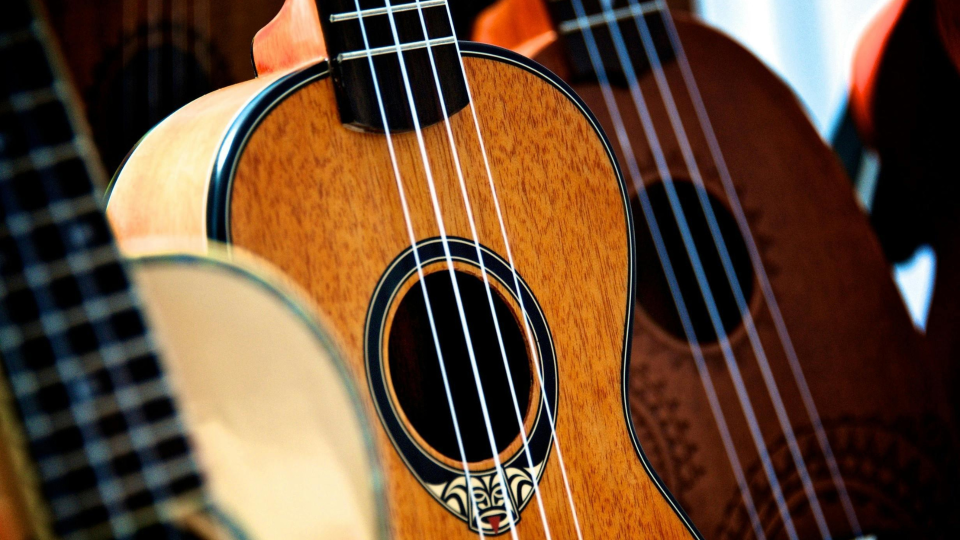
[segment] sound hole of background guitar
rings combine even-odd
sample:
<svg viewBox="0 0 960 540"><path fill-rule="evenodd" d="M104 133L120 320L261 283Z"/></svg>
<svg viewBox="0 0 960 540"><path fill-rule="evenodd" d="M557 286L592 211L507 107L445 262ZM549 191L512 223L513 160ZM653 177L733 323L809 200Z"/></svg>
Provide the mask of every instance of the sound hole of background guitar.
<svg viewBox="0 0 960 540"><path fill-rule="evenodd" d="M690 316L692 326L699 342L703 344L717 342L717 336L675 218L672 212L664 183L657 182L646 188L669 257ZM668 285L655 245L639 203L635 195L632 201L637 251L637 302L653 322L676 338L686 340L682 324ZM675 180L674 187L687 220L709 284L715 300L724 332L728 335L741 325L743 317L739 309L709 228L705 214L700 204L696 186L690 182ZM746 301L748 306L754 291L754 274L746 246L736 222L726 207L708 192L708 196Z"/></svg>
<svg viewBox="0 0 960 540"><path fill-rule="evenodd" d="M444 264L442 270L428 274L407 291L400 301L388 334L388 362L391 382L399 404L410 423L424 441L440 454L454 461L461 459L421 287L425 281L464 446L466 461L473 463L491 459L492 454L449 273ZM502 452L519 437L520 432L484 283L480 278L464 272L455 271L462 299L498 453ZM526 347L524 329L503 297L493 288L493 302L521 415L526 420L531 398L533 375Z"/></svg>

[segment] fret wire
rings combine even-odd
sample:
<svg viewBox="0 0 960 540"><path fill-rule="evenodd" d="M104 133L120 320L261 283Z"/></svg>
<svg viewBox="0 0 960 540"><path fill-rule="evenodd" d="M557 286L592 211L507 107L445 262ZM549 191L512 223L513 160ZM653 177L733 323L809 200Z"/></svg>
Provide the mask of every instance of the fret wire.
<svg viewBox="0 0 960 540"><path fill-rule="evenodd" d="M69 454L59 454L39 461L38 467L46 482L56 482L71 473L91 468L113 469L111 461L118 456L133 454L140 456L156 450L150 445L136 444L136 438L146 438L162 443L178 438L182 429L178 417L171 417L166 420L132 428L112 438L85 442L84 447ZM60 521L70 519L72 514L101 506L110 507L124 502L131 495L145 491L155 493L166 488L168 478L186 478L196 467L189 454L172 459L153 461L135 473L120 475L111 474L109 478L92 488L81 492L69 492L50 501L53 506L63 499L72 509L79 507L79 511L58 513ZM78 500L86 502L79 505L75 504ZM125 512L112 519L119 519Z"/></svg>
<svg viewBox="0 0 960 540"><path fill-rule="evenodd" d="M27 112L38 107L58 100L59 96L56 90L48 87L35 90L22 91L9 96L6 102L0 103L0 114L10 114L16 112Z"/></svg>
<svg viewBox="0 0 960 540"><path fill-rule="evenodd" d="M45 313L38 320L26 323L20 325L23 343L44 336L54 339L61 336L71 329L78 327L86 323L93 325L100 324L109 324L109 318L114 315L140 306L127 291L121 291L109 296L102 296L82 301L79 305L65 309L61 309L57 314Z"/></svg>
<svg viewBox="0 0 960 540"><path fill-rule="evenodd" d="M0 167L0 179L8 179L32 170L49 168L64 161L85 157L81 153L82 144L80 138L75 138L68 142L57 145L33 149L25 156L6 161L4 167Z"/></svg>
<svg viewBox="0 0 960 540"><path fill-rule="evenodd" d="M389 12L396 13L418 9L422 9L442 6L446 4L446 0L426 0L422 1L416 1L411 3L392 6L390 8L384 7L365 9L365 10L340 13L331 15L329 21L333 23L342 22L375 16L384 15L388 14Z"/></svg>
<svg viewBox="0 0 960 540"><path fill-rule="evenodd" d="M130 449L140 455L149 454L158 440L156 435L164 430L162 424L172 427L173 436L179 431L179 421L175 416L161 422L145 422L131 429L129 425L126 430L107 440L111 444L105 446L105 439L87 440L81 448L68 455L55 454L39 464L45 483L54 482L72 469L99 468L113 469L109 462L121 446L117 441L126 442ZM145 385L132 383L123 390L100 399L81 400L70 404L67 411L61 411L56 423L52 422L52 415L29 409L23 411L31 420L28 431L31 439L35 441L43 437L43 431L56 430L59 422L97 431L97 422L106 417L105 405L131 422L130 414L147 402L140 391ZM82 301L81 305L70 310L47 311L36 326L20 325L20 339L29 338L30 331L40 327L42 336L52 336L70 326L71 320L105 322L111 313L136 307L136 299L123 290L109 298L97 296ZM94 359L93 364L85 364L76 356L61 358L53 369L53 379L56 386L72 386L70 381L90 383L99 366L122 368L125 361L132 358L130 347L99 348L84 359ZM100 479L100 485L86 496L92 507L104 505L110 506L125 499L132 480L143 478L149 469L135 475L116 475L112 473ZM13 222L13 237L29 244L30 218L59 213L68 221L79 218L72 209L53 207L51 212L20 213ZM14 384L21 403L38 403L39 396L29 388L36 385L36 374L26 371L15 375L21 375L19 382L33 378L33 384ZM33 272L22 273L31 290L43 290L43 284L51 281L44 263L32 265ZM81 280L93 278L79 274L77 266L90 266L91 258L81 251L59 261L67 266L67 273ZM165 460L153 464L155 480L144 485L146 489L155 492L165 484L164 478L176 477L167 473ZM81 495L69 492L57 506L59 519L63 522L64 514L73 514ZM112 246L104 246L111 256L108 263L115 264L116 253ZM60 228L63 239L68 241L67 224ZM80 462L80 466L63 468L72 460ZM161 379L155 379L153 385L164 390ZM121 514L109 520L127 519ZM58 468L65 469L58 475Z"/></svg>
<svg viewBox="0 0 960 540"><path fill-rule="evenodd" d="M99 203L94 198L86 197L82 197L74 199L65 199L51 202L43 208L30 212L21 212L13 215L7 216L6 221L10 235L14 237L27 235L37 228L49 225L55 225L60 226L68 221L84 217L100 211Z"/></svg>
<svg viewBox="0 0 960 540"><path fill-rule="evenodd" d="M160 487L157 481L150 482L142 481L152 475L170 476L177 477L188 474L195 468L192 459L184 457L173 460L160 462L147 467L137 474L123 477L115 495L106 504L115 504L122 503L124 498L136 493L146 491L155 491ZM50 503L54 505L65 499L69 504L71 498L90 501L91 502L83 502L79 505L71 504L69 506L78 510L63 513L63 519L72 519L79 517L80 513L101 505L101 501L96 493L96 489L91 489L76 495L68 495L60 499L55 499Z"/></svg>
<svg viewBox="0 0 960 540"><path fill-rule="evenodd" d="M69 72L65 60L61 57L60 53L49 45L53 38L50 28L44 24L42 20L34 20L32 24L33 29L44 50L54 82L52 86L65 110L70 129L74 134L74 141L78 155L82 158L89 177L87 181L94 186L107 186L107 174L100 160L97 147L93 141L93 136L84 116L76 107L70 105L79 101L74 89L64 78L63 74ZM89 196L96 196L91 192Z"/></svg>
<svg viewBox="0 0 960 540"><path fill-rule="evenodd" d="M92 363L99 363L103 352L111 354L117 354L122 351L132 357L140 357L149 355L153 353L153 343L147 335L142 335L101 347L98 351L87 353L78 357L67 358L66 361L75 361L82 366L88 366ZM39 371L23 373L11 374L9 378L18 384L18 388L22 387L24 392L36 392L45 387L61 382L65 384L73 384L81 377L65 378L54 366ZM117 395L127 391L138 395L138 391L149 384L153 384L154 379L132 387L115 390ZM94 400L98 407L104 407L111 402L118 401L111 395L105 395ZM90 372L89 367L84 367L82 372L85 379ZM157 396L148 395L149 400Z"/></svg>
<svg viewBox="0 0 960 540"><path fill-rule="evenodd" d="M136 473L113 478L99 487L95 487L81 492L66 493L49 501L51 506L56 509L61 521L76 519L84 512L100 507L124 505L126 499L135 494L146 492L154 493L163 487L163 477L179 478L188 476L195 467L191 458L182 457L171 460L159 461L145 467ZM126 519L132 512L126 511L113 519ZM175 434L177 429L172 421L168 430ZM63 469L65 474L85 468L81 467L76 469ZM133 515L144 510L150 511L148 507L133 511ZM109 467L109 462L103 462L100 467ZM136 526L131 529L131 534L136 531ZM48 469L56 471L62 470L58 468ZM128 537L126 534L117 536ZM139 452L137 449L130 452Z"/></svg>
<svg viewBox="0 0 960 540"><path fill-rule="evenodd" d="M35 324L40 326L38 334L52 336L59 335L74 326L67 323L67 314L72 310L54 309L44 314L34 323L26 325L17 325L19 336L18 346L30 339L23 330ZM46 289L45 285L52 282L43 264L38 264L33 267L36 272L22 273L30 289L35 290ZM86 304L97 300L97 298L88 298L81 301L77 307L86 314L92 321L93 317L89 317L92 313ZM69 260L65 259L72 275L78 275L77 269L71 265ZM119 293L129 296L126 290ZM13 345L7 342L7 346ZM52 292L47 293L52 296ZM39 306L42 310L44 306Z"/></svg>
<svg viewBox="0 0 960 540"><path fill-rule="evenodd" d="M84 447L67 453L59 453L39 460L38 465L44 477L54 481L73 472L89 467L110 466L110 461L116 457L132 453L142 453L144 446L134 442L149 433L151 438L161 443L177 436L180 428L177 417L170 417L160 422L132 427L111 437L100 437L94 441L87 441ZM168 462L159 461L147 467L151 468L164 469ZM98 416L84 423L89 425L95 423ZM91 460L87 453L101 458ZM142 472L131 476L143 476ZM129 480L124 476L124 482Z"/></svg>
<svg viewBox="0 0 960 540"><path fill-rule="evenodd" d="M78 420L69 412L63 411L50 416L42 427L34 427L33 432L37 439L48 437L61 430L76 425ZM166 396L166 391L161 385L151 384L144 387L134 387L123 389L122 392L128 393L147 402ZM124 410L116 405L116 401L107 396L103 396L93 400L94 406L100 409L96 418L85 423L92 423L106 416L122 414ZM112 437L119 437L125 435L121 433Z"/></svg>
<svg viewBox="0 0 960 540"><path fill-rule="evenodd" d="M582 18L578 18L562 22L558 25L559 31L563 34L567 34L577 32L585 28L597 26L606 24L608 18L617 21L644 15L658 11L667 8L662 0L651 0L651 1L634 5L607 11Z"/></svg>
<svg viewBox="0 0 960 540"><path fill-rule="evenodd" d="M0 341L5 347L18 348L22 345L23 341L21 336L19 330L4 326L5 327L0 328ZM0 294L4 291L0 290Z"/></svg>
<svg viewBox="0 0 960 540"><path fill-rule="evenodd" d="M90 182L103 181L104 174L96 160L96 150L78 112L70 106L73 90L57 78L64 64L46 40L49 30L42 21L33 20L12 32L0 32L0 47L6 51L38 42L52 66L50 88L22 88L0 107L0 113L14 125L31 126L36 123L29 111L47 103L62 102L73 135L65 142L27 150L8 146L5 159L0 159L0 182L4 189L4 210L11 213L10 225L0 231L5 253L10 242L12 262L2 273L15 277L0 284L0 298L8 298L8 286L21 286L32 293L38 312L36 323L25 325L14 324L6 311L13 303L0 303L0 346L11 382L12 394L25 421L22 427L32 450L45 455L45 467L38 466L39 480L51 503L53 527L65 537L77 537L93 509L97 511L97 530L120 538L133 534L141 523L167 521L154 507L197 492L202 482L188 447L171 447L167 458L159 456L157 444L182 442L185 436L176 411L144 409L147 389L161 399L170 396L165 375L135 369L135 364L148 369L156 358L149 333L135 326L113 324L109 315L139 308L139 299L129 288L107 295L101 285L101 273L82 274L80 269L115 268L120 264L115 247L103 245L102 225L92 218L88 206L99 206ZM55 202L47 212L24 213L18 206L19 197L10 190L14 181L30 181L35 170L40 173L41 195ZM44 328L41 344L52 349L57 363L48 370L31 362L23 340L38 328ZM79 288L78 306L61 310L52 284L60 272ZM30 232L42 228L60 237L55 256L63 256L51 264L41 259L48 254ZM74 491L57 471L92 473L99 483L85 492ZM50 335L50 329L67 328L79 320L91 326L92 334L70 343L64 336ZM70 441L68 456L52 447L64 426L79 429L80 441ZM115 463L117 448L127 447L139 462L139 470L123 472ZM72 159L81 159L87 174L69 178L61 164ZM114 417L123 420L114 436L104 438L101 423ZM78 181L75 187L88 189L85 196L65 201L73 190L60 185L65 180ZM103 256L103 265L79 251L83 246ZM22 62L46 66L45 60L30 54ZM150 495L146 500L130 499L139 492ZM85 207L78 211L66 205L80 202ZM138 335L129 339L122 337L130 331ZM134 351L130 344L140 344L142 351ZM43 439L45 430L54 438Z"/></svg>
<svg viewBox="0 0 960 540"><path fill-rule="evenodd" d="M338 54L338 61L342 62L350 60L363 59L369 55L375 56L392 53L396 53L397 48L395 44L366 50ZM425 48L429 46L453 45L456 41L454 35L442 38L435 38L427 40L407 43L402 44L400 47L403 52Z"/></svg>
<svg viewBox="0 0 960 540"><path fill-rule="evenodd" d="M143 521L156 520L158 510L149 506L123 513L123 519L129 520L129 526L118 532L116 536L124 538L132 538L138 531ZM100 506L95 502L84 502L84 498L92 499L97 497L92 490L84 493L79 497L81 505L74 504L68 499L56 499L51 503L58 508L68 507L75 510L71 512L62 512L63 520L84 519L80 514ZM193 469L192 460L184 459L179 459L171 462L170 473L177 476L189 474L190 469ZM115 505L123 504L123 498L144 491L153 491L158 488L154 485L145 485L144 489L130 490L126 493L118 493L111 502ZM142 475L137 475L129 479L125 478L124 482L135 479ZM76 536L73 538L86 538L89 536ZM159 474L168 474L168 471L160 471ZM154 467L149 467L148 472L153 472ZM144 519L144 514L151 517Z"/></svg>
<svg viewBox="0 0 960 540"><path fill-rule="evenodd" d="M0 285L5 294L13 293L46 285L55 280L79 273L87 273L97 268L116 263L118 255L114 245L106 245L86 252L69 253L65 258L48 263L40 263L24 267L20 275L5 277L5 283ZM28 283L24 275L31 274L37 277Z"/></svg>

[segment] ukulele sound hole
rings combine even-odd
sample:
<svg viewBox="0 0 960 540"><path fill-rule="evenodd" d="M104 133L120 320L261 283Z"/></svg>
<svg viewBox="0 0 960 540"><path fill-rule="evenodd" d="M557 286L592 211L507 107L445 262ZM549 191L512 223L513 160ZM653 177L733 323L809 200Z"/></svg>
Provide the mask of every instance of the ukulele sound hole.
<svg viewBox="0 0 960 540"><path fill-rule="evenodd" d="M647 191L653 210L697 339L701 343L717 342L718 337L690 259L686 250L679 227L672 211L663 182L648 186ZM698 188L688 181L675 181L674 185L713 296L723 331L727 335L740 325L743 317L738 307L698 196ZM633 204L637 249L637 301L655 323L674 336L686 340L684 329L646 220L638 200L634 197ZM725 206L708 194L709 200L727 249L745 300L749 304L754 288L754 274L745 243L736 222Z"/></svg>
<svg viewBox="0 0 960 540"><path fill-rule="evenodd" d="M421 286L419 281L404 296L400 302L388 335L388 361L391 381L399 404L413 428L435 451L457 462L461 459ZM482 461L493 457L449 273L445 268L424 277L467 461L472 462ZM498 454L507 448L519 435L520 431L484 283L472 275L457 271L456 276L466 316ZM505 348L509 368L522 418L526 418L531 392L532 372L525 345L524 331L508 305L494 289L493 302Z"/></svg>

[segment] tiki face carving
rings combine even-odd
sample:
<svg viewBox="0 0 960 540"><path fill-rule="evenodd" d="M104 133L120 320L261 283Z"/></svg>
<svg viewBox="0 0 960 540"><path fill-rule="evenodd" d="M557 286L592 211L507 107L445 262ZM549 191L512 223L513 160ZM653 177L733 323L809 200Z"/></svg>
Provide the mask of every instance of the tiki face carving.
<svg viewBox="0 0 960 540"><path fill-rule="evenodd" d="M529 327L536 345L539 373L516 369L511 362L509 372L523 395L532 397L524 427L525 448L506 448L519 433L496 441L500 453L493 459L492 447L486 455L476 449L488 450L483 421L474 422L458 415L472 403L455 401L461 440L458 445L427 430L417 430L417 418L426 417L436 424L436 411L449 407L444 393L428 407L403 400L407 390L402 385L411 383L404 378L409 373L423 373L444 362L445 374L457 386L457 365L469 366L470 359L441 343L439 347L455 354L445 354L443 359L422 357L435 348L431 340L422 348L404 347L416 341L400 331L392 332L416 317L414 308L406 309L406 298L422 301L423 290L403 286L411 280L420 280L411 249L397 257L383 277L371 304L366 345L368 376L378 412L394 446L421 484L449 512L464 522L471 531L500 536L521 520L524 510L534 496L553 446L553 432L548 420L548 407L555 416L558 399L557 362L547 323L532 292L520 276L515 277L507 262L482 247L484 269L502 296L507 311L512 305L515 311L498 312L499 321L517 324L516 339L513 341L506 325L501 325L504 343L517 342L523 363L528 363L524 328ZM431 280L435 276L448 287L449 275L445 272L429 273L432 264L444 270L445 255L440 242L435 239L422 242L417 247L421 267L427 268L426 281L434 320L458 319L456 313L444 314L441 289L434 289ZM449 238L448 246L459 267L455 276L479 267L476 244L458 238ZM471 320L481 379L485 377L483 369L501 363L500 350L483 351L478 322ZM511 389L491 390L488 384L503 378L505 369L483 382L485 392L500 396ZM499 420L491 413L493 425L517 425L513 411ZM526 380L537 386L534 392L519 387L516 382ZM515 313L524 305L525 326L521 326ZM469 296L468 280L460 282L461 294ZM473 374L466 370L466 383L473 385ZM460 460L459 449L465 449L466 465ZM487 296L478 296L477 306L487 301ZM409 392L420 399L427 391ZM388 314L394 309L396 314L388 326ZM395 335L400 345L390 348ZM460 331L459 325L449 331L452 334Z"/></svg>

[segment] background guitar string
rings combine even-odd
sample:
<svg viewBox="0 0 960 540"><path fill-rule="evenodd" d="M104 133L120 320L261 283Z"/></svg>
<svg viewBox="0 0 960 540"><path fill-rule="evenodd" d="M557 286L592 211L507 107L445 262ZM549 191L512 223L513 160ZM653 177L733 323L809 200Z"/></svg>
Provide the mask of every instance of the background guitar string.
<svg viewBox="0 0 960 540"><path fill-rule="evenodd" d="M100 0L93 2L44 0L84 104L107 171L115 171L134 144L154 125L182 105L214 89L252 78L249 45L253 35L276 14L283 0ZM845 94L855 42L871 17L886 3L882 0L783 2L772 0L668 0L671 9L692 10L735 37L791 84L808 108L822 134L834 140L858 186L861 201L870 208L878 165L875 158L844 130ZM936 257L928 246L920 246L913 255L895 265L895 277L917 327L924 328L932 294ZM458 36L468 36L474 19L493 0L457 0L450 5Z"/></svg>

